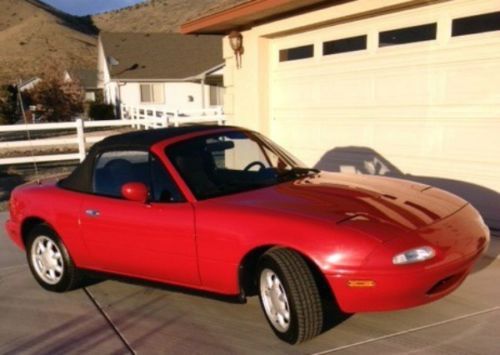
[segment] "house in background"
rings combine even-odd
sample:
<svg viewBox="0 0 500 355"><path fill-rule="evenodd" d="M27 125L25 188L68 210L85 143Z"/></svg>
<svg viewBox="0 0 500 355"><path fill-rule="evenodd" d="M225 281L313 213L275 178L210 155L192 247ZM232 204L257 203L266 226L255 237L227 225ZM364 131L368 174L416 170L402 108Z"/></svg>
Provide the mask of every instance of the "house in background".
<svg viewBox="0 0 500 355"><path fill-rule="evenodd" d="M73 69L69 70L66 70L62 73L65 81L72 81L76 80L80 84L83 89L85 93L85 101L89 101L94 102L99 95L101 95L102 90L98 88L97 84L97 70L87 69ZM33 77L29 79L24 81L17 85L20 91L23 92L31 90L37 86L43 79L39 77Z"/></svg>
<svg viewBox="0 0 500 355"><path fill-rule="evenodd" d="M39 77L36 77L36 76L29 79L23 81L16 85L18 90L21 92L23 92L31 90L39 83L43 80Z"/></svg>
<svg viewBox="0 0 500 355"><path fill-rule="evenodd" d="M65 80L71 80L69 81L77 80L85 91L85 101L90 102L95 102L99 96L102 96L102 90L98 86L98 74L97 70L89 69L76 69L72 70L65 71Z"/></svg>
<svg viewBox="0 0 500 355"><path fill-rule="evenodd" d="M245 1L185 23L181 28L181 33L192 34L241 32L244 51L240 68L228 36L223 39L225 64L224 83L226 88L224 110L228 123L248 127L263 132L310 165L333 171L360 172L388 175L386 167L395 166L401 173L397 176L444 188L464 197L478 207L491 227L500 228L500 127L500 3L489 0L390 0L384 1L362 0L339 1L309 0L259 0Z"/></svg>
<svg viewBox="0 0 500 355"><path fill-rule="evenodd" d="M151 34L131 33L101 33L99 37L98 50L98 87L103 89L105 101L123 109L128 108L180 110L203 109L222 105L223 92L222 71L224 64L222 53L221 36L204 35L200 36L186 36L178 34L155 33Z"/></svg>

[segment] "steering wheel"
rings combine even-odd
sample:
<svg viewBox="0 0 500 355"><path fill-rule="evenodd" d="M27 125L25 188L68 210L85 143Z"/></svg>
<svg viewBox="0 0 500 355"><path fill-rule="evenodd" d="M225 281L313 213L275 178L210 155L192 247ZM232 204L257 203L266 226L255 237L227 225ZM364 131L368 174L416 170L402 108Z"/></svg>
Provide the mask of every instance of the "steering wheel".
<svg viewBox="0 0 500 355"><path fill-rule="evenodd" d="M259 166L259 169L256 171L259 171L266 168L264 164L260 161L254 161L250 163L244 168L244 171L249 171L255 166Z"/></svg>

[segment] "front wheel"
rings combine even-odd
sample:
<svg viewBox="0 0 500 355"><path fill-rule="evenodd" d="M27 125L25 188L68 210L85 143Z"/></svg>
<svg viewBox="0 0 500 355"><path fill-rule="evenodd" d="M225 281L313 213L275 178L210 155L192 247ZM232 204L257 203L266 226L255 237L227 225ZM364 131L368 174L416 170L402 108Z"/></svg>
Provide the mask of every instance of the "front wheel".
<svg viewBox="0 0 500 355"><path fill-rule="evenodd" d="M292 344L299 343L317 336L321 331L323 324L323 318L320 294L312 273L306 262L299 254L287 249L272 249L262 256L258 269L258 286L260 303L268 322L277 336L281 339Z"/></svg>
<svg viewBox="0 0 500 355"><path fill-rule="evenodd" d="M35 279L41 286L47 290L55 292L64 292L76 288L81 280L80 272L73 263L65 246L55 232L48 225L38 225L29 234L26 247L27 258L30 269Z"/></svg>

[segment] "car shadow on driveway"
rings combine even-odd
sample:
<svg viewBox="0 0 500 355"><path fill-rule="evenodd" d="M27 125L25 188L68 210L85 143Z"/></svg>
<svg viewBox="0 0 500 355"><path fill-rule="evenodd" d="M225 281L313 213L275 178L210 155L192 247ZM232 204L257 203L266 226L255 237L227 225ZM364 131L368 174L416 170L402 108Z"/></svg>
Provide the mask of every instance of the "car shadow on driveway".
<svg viewBox="0 0 500 355"><path fill-rule="evenodd" d="M325 286L323 290L320 289L322 303L323 321L323 325L321 333L325 333L339 325L350 318L353 314L344 313L340 308L334 296L329 289L327 285L321 284Z"/></svg>
<svg viewBox="0 0 500 355"><path fill-rule="evenodd" d="M132 278L111 274L96 273L88 271L87 274L92 285L108 280L117 281L132 285L160 290L210 299L222 302L236 304L243 304L248 303L246 299L243 300L236 296L223 295L211 292L194 289L145 280ZM350 318L352 314L344 313L340 308L326 281L320 274L315 274L316 283L320 286L319 290L321 298L323 318L323 324L321 333L325 333Z"/></svg>
<svg viewBox="0 0 500 355"><path fill-rule="evenodd" d="M494 190L475 184L463 181L445 178L413 175L404 173L392 163L379 153L373 149L368 147L348 146L346 147L336 147L326 152L316 164L314 167L320 170L332 172L345 172L361 174L383 176L408 180L436 187L450 192L458 196L471 203L481 214L492 231L492 238L497 238L500 234L500 194ZM484 266L485 267L491 263L498 255L489 255Z"/></svg>

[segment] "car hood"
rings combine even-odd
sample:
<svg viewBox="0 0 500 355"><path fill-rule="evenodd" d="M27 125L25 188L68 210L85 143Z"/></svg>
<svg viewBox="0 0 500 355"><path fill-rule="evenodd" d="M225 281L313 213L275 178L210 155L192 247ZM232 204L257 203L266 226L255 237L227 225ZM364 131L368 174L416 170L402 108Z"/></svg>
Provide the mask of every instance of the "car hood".
<svg viewBox="0 0 500 355"><path fill-rule="evenodd" d="M375 176L321 172L312 176L245 193L245 198L239 194L223 198L232 204L245 205L295 215L299 217L318 219L332 221L338 224L356 218L364 218L391 224L406 229L414 230L427 226L447 217L465 206L467 202L452 194L429 186L406 180Z"/></svg>

